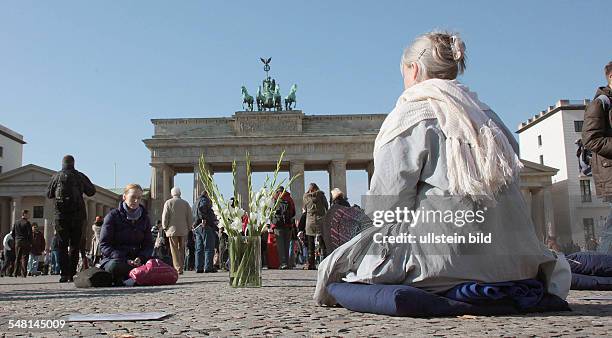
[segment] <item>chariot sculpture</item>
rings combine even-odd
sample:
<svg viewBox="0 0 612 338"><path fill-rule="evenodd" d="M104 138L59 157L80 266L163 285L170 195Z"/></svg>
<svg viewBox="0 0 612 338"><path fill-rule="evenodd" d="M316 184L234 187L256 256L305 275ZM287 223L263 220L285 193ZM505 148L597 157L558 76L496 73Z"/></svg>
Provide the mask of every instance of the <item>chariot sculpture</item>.
<svg viewBox="0 0 612 338"><path fill-rule="evenodd" d="M296 84L292 85L289 93L285 98L283 108L282 98L279 85L276 80L270 77L269 74L271 58L260 58L260 59L264 65L264 71L266 72L266 76L262 83L258 88L254 99L248 92L245 86L242 86L242 101L244 110L253 111L254 107L253 103L256 103L258 111L274 111L290 110L295 109L297 85Z"/></svg>

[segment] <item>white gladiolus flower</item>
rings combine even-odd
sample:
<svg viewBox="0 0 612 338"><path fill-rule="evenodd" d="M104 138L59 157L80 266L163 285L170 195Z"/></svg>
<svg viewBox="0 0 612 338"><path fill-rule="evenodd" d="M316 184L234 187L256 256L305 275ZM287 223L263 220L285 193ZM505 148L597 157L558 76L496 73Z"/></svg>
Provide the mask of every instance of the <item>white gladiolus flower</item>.
<svg viewBox="0 0 612 338"><path fill-rule="evenodd" d="M245 213L245 211L241 208L236 208L236 216L241 218Z"/></svg>
<svg viewBox="0 0 612 338"><path fill-rule="evenodd" d="M259 215L257 212L253 212L248 216L250 216L249 218L252 222L256 224L260 216Z"/></svg>
<svg viewBox="0 0 612 338"><path fill-rule="evenodd" d="M236 218L232 221L231 226L231 228L236 231L242 231L242 220L240 218Z"/></svg>

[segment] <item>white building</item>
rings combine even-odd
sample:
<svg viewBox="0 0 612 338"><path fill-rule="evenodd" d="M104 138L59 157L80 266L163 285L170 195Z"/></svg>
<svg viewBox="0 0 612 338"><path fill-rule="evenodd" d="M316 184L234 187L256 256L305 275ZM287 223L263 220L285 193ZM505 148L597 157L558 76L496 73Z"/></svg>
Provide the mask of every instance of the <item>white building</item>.
<svg viewBox="0 0 612 338"><path fill-rule="evenodd" d="M576 153L577 149L576 140L580 139L584 115L584 111L589 100L578 101L560 100L553 106L549 106L547 110L541 112L518 126L521 159L524 159L558 169L557 174L552 177L553 183L551 190L554 208L554 219L549 229L549 234L556 234L559 244L565 244L572 240L584 249L589 238L599 239L611 207L596 197L592 178L580 175Z"/></svg>
<svg viewBox="0 0 612 338"><path fill-rule="evenodd" d="M17 168L22 166L23 152L23 145L26 143L23 139L22 135L0 124L0 174Z"/></svg>
<svg viewBox="0 0 612 338"><path fill-rule="evenodd" d="M11 227L20 216L21 210L26 209L31 211L31 222L36 222L44 232L47 248L51 243L55 221L53 201L46 198L47 186L55 171L32 164L29 164L0 174L0 234L2 238L10 231ZM93 233L91 226L94 222L96 216L104 216L113 208L118 206L121 196L111 191L96 185L96 194L91 197L84 197L87 210L87 220L84 226L87 244L90 244Z"/></svg>

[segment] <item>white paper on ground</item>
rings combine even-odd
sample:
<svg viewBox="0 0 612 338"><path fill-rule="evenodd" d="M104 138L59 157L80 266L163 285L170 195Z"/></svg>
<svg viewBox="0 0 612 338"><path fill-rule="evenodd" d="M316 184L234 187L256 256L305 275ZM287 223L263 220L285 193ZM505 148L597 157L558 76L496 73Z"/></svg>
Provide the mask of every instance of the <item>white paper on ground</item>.
<svg viewBox="0 0 612 338"><path fill-rule="evenodd" d="M612 295L608 296L605 295L601 296L593 296L578 298L576 299L583 300L612 300Z"/></svg>
<svg viewBox="0 0 612 338"><path fill-rule="evenodd" d="M119 313L109 314L105 313L87 314L72 314L67 317L66 321L71 322L79 322L102 321L135 321L158 320L170 315L169 313L159 312L131 312L127 313Z"/></svg>

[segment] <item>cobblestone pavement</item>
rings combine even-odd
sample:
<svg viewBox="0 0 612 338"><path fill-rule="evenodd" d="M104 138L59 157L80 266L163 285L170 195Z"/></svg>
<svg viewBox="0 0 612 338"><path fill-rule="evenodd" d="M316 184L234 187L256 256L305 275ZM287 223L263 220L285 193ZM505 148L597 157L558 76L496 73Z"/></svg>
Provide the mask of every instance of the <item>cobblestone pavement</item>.
<svg viewBox="0 0 612 338"><path fill-rule="evenodd" d="M205 274L185 273L174 286L152 287L77 289L71 284L59 284L57 276L29 277L25 279L8 277L0 278L0 334L7 337L24 336L50 337L65 336L157 337L162 336L198 337L207 335L220 336L388 336L396 335L417 336L436 335L481 336L485 335L520 336L609 336L612 331L612 301L588 301L578 299L585 296L612 295L612 292L572 292L569 299L573 312L497 317L476 317L472 316L428 319L402 318L356 313L340 308L324 308L315 306L311 300L316 278L315 271L264 271L264 287L256 289L233 289L229 287L227 273ZM162 311L174 314L160 321L69 323L63 330L39 330L9 329L9 320L26 319L59 319L69 314L132 312L145 312Z"/></svg>

